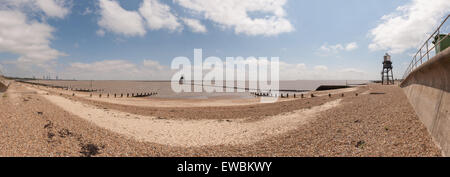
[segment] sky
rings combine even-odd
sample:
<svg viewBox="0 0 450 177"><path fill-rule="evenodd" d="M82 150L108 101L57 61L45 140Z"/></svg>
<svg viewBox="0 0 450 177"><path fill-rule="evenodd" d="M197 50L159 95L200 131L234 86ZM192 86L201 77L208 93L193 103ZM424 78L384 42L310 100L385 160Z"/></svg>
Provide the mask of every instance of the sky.
<svg viewBox="0 0 450 177"><path fill-rule="evenodd" d="M380 78L383 56L387 51L393 57L394 77L400 79L417 49L450 11L450 1L446 0L298 0L96 0L0 0L0 71L5 75L12 76L41 78L45 76L58 77L63 79L136 80L169 80L174 72L169 68L174 57L183 56L193 59L194 49L202 49L204 57L215 56L225 60L225 57L280 57L280 80L374 80Z"/></svg>

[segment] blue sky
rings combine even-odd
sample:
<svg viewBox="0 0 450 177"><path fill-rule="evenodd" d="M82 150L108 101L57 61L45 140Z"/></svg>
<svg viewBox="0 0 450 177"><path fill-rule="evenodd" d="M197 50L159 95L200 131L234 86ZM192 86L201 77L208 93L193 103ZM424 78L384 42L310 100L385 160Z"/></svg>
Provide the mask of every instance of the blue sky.
<svg viewBox="0 0 450 177"><path fill-rule="evenodd" d="M249 20L272 18L286 25L264 25L253 27L256 23L243 23L239 19L245 16L227 17L243 11L215 11L207 8L214 7L230 7L220 1L208 3L196 2L201 0L147 0L153 3L151 7L141 11L143 0L80 0L74 1L46 0L46 4L39 3L40 0L21 0L26 6L17 1L3 0L0 10L14 18L22 13L25 17L20 24L27 26L37 22L54 30L35 30L43 33L36 43L10 44L0 40L0 70L8 75L41 77L47 75L81 79L170 79L169 65L174 57L181 56L193 58L193 48L203 48L203 56L217 56L223 58L230 56L280 57L286 68L280 68L281 79L378 79L381 68L381 61L385 52L391 52L396 77L401 77L416 48L425 37L448 12L449 2L436 0L436 6L426 8L421 6L427 1L419 0L317 0L313 1L297 0L260 0L275 4L273 10L258 6L235 4L236 9L257 9L245 11ZM107 17L106 10L113 11L111 3L117 3L122 10L127 11L130 18L141 19L134 22L125 18L126 15ZM425 12L431 19L426 21L427 28L411 30L411 26L418 25L425 20L416 17ZM24 51L10 46L15 44L19 46L36 45L42 46L43 52L36 49ZM203 26L206 31L196 31L182 19L192 19L200 23L196 27ZM167 7L161 23L157 14L144 15L145 13L158 11L157 7ZM0 27L15 29L12 23L0 22ZM33 57L32 52L49 54L45 56ZM11 37L4 32L5 38L20 41ZM101 5L102 1L108 2L111 6ZM167 18L172 18L173 23L165 22ZM257 28L267 29L261 31ZM239 31L242 25L244 29Z"/></svg>

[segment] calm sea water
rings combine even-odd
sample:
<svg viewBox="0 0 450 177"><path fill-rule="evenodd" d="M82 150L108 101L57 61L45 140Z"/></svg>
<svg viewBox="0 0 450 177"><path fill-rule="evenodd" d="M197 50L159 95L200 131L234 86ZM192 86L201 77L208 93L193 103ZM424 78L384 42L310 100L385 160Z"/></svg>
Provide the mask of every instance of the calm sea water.
<svg viewBox="0 0 450 177"><path fill-rule="evenodd" d="M67 87L77 89L90 89L101 90L100 93L141 93L158 92L157 97L170 98L189 98L204 99L212 97L242 98L252 97L252 96L247 89L250 85L249 81L245 82L245 86L239 86L235 83L234 88L232 82L216 83L213 87L223 90L224 85L226 87L233 88L234 93L216 93L209 93L205 92L199 93L175 93L171 87L171 82L167 81L73 81L51 80L36 80L35 83L47 84L50 85ZM322 85L356 85L365 84L369 82L364 80L351 80L347 81L343 80L299 80L295 81L280 81L279 84L280 92L286 93L287 92L302 92L315 90ZM201 87L202 83L196 81L194 84ZM211 86L207 84L203 84L204 88L211 88Z"/></svg>

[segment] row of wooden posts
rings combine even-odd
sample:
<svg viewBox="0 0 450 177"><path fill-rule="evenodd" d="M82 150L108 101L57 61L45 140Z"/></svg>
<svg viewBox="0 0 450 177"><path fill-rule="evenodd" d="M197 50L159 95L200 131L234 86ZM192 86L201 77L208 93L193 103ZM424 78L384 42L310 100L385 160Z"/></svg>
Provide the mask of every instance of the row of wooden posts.
<svg viewBox="0 0 450 177"><path fill-rule="evenodd" d="M133 93L129 94L131 93L124 94L122 93L118 94L116 93L112 94L108 93L104 95L100 93L98 96L100 97L98 98L102 98L102 96L103 96L107 98L113 97L116 98L122 98L126 96L127 98L130 97L147 97L159 94L156 92L150 92L148 93ZM91 92L90 97L93 97L93 95ZM73 93L72 96L75 96L75 93Z"/></svg>
<svg viewBox="0 0 450 177"><path fill-rule="evenodd" d="M259 97L276 97L280 96L282 98L289 98L289 94L288 93L284 94L282 93L278 95L278 94L267 93L257 92L251 92L252 95ZM310 95L311 99L312 98L317 96L312 93ZM305 94L300 94L300 98L305 98ZM297 98L297 95L295 94L293 94L293 98ZM331 93L330 93L328 95L331 99L332 95ZM343 93L342 92L341 97L343 97L346 95ZM355 96L357 96L360 94L356 93L355 92Z"/></svg>
<svg viewBox="0 0 450 177"><path fill-rule="evenodd" d="M116 93L112 94L109 93L105 94L107 98L114 96L114 98L123 98L125 95L128 99L128 97L146 97L156 95L159 93L155 92L147 92L145 93L131 93L123 94L125 93L120 93L120 95ZM84 92L92 92L105 91L102 89L88 89L72 88L61 86L46 85L42 84L30 83L39 87L39 85L41 85L47 87L49 87L59 89L75 91ZM103 94L100 93L98 96L100 97L98 98L102 98ZM94 94L90 93L90 97L93 97L93 95ZM77 94L73 93L72 96L74 96Z"/></svg>

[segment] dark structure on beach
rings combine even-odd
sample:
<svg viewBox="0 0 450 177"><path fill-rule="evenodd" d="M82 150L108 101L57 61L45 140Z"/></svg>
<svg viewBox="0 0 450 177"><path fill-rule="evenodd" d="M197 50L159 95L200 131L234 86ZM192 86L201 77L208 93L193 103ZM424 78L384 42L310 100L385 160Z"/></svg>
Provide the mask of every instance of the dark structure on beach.
<svg viewBox="0 0 450 177"><path fill-rule="evenodd" d="M384 57L383 65L383 69L381 73L382 80L382 84L385 85L385 84L388 85L392 84L393 86L394 82L393 72L392 69L393 69L392 64L391 57L390 55L386 53L386 55Z"/></svg>
<svg viewBox="0 0 450 177"><path fill-rule="evenodd" d="M179 83L180 85L184 84L184 76L181 76L180 80L179 78Z"/></svg>

